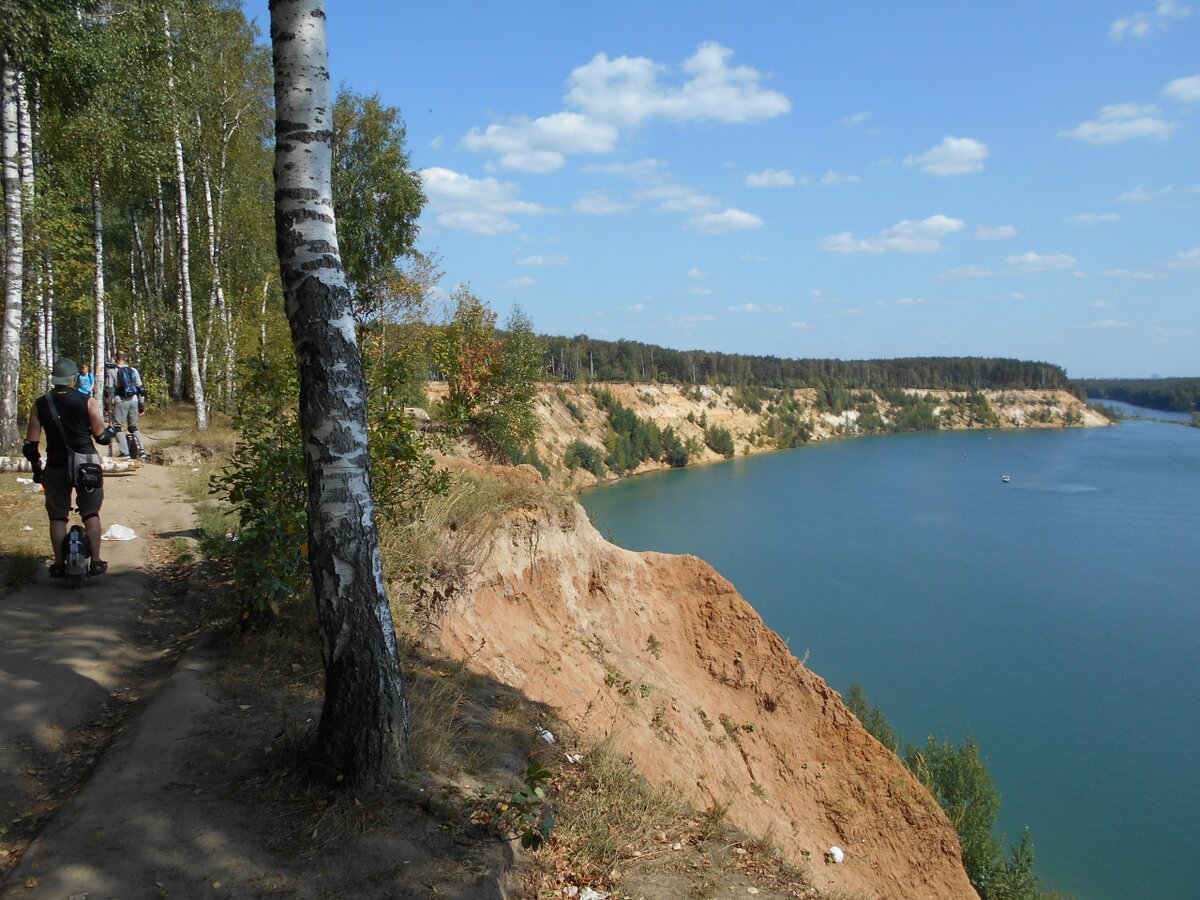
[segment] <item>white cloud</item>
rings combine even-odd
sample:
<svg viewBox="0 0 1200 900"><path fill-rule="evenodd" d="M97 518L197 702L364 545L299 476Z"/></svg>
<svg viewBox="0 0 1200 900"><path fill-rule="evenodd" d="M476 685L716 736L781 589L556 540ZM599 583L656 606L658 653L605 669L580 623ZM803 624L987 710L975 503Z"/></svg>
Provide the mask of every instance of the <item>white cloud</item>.
<svg viewBox="0 0 1200 900"><path fill-rule="evenodd" d="M715 315L709 314L701 314L692 316L684 317L681 321L688 324L716 321Z"/></svg>
<svg viewBox="0 0 1200 900"><path fill-rule="evenodd" d="M716 200L689 186L673 182L664 182L640 189L635 194L635 199L657 203L661 211L691 213L707 211L715 208L718 204Z"/></svg>
<svg viewBox="0 0 1200 900"><path fill-rule="evenodd" d="M872 115L871 111L860 111L860 112L847 116L842 119L843 124L851 126L856 126L865 123Z"/></svg>
<svg viewBox="0 0 1200 900"><path fill-rule="evenodd" d="M753 303L748 302L742 305L728 307L728 311L737 313L738 312L755 313L761 311L761 307Z"/></svg>
<svg viewBox="0 0 1200 900"><path fill-rule="evenodd" d="M941 144L919 155L910 155L904 160L907 165L918 166L927 173L939 176L961 175L981 171L984 167L984 161L989 155L989 150L985 144L972 138L961 138L945 135Z"/></svg>
<svg viewBox="0 0 1200 900"><path fill-rule="evenodd" d="M1157 280L1165 276L1158 275L1152 272L1143 270L1133 271L1126 269L1121 268L1117 269L1106 270L1101 273L1102 277L1125 278L1136 280L1147 281Z"/></svg>
<svg viewBox="0 0 1200 900"><path fill-rule="evenodd" d="M935 277L939 280L944 281L963 280L990 277L993 273L991 269L986 267L975 265L969 265L955 268L942 273Z"/></svg>
<svg viewBox="0 0 1200 900"><path fill-rule="evenodd" d="M877 255L890 252L911 253L933 253L941 249L940 239L965 228L965 223L961 220L938 214L919 221L903 220L875 237L861 240L857 239L848 231L826 237L820 245L825 252L840 254L864 254Z"/></svg>
<svg viewBox="0 0 1200 900"><path fill-rule="evenodd" d="M1092 329L1107 329L1128 327L1130 323L1126 321L1111 319L1102 319L1081 327Z"/></svg>
<svg viewBox="0 0 1200 900"><path fill-rule="evenodd" d="M422 183L428 200L428 209L440 226L455 230L463 230L484 235L491 235L514 231L520 227L509 217L520 215L540 215L551 211L537 204L519 199L520 188L512 182L502 182L492 178L475 179L445 168L432 167L421 170Z"/></svg>
<svg viewBox="0 0 1200 900"><path fill-rule="evenodd" d="M1165 93L1174 100L1185 103L1191 103L1200 102L1200 74L1176 79L1166 85Z"/></svg>
<svg viewBox="0 0 1200 900"><path fill-rule="evenodd" d="M1112 302L1104 300L1097 300L1092 304L1094 308L1101 309L1109 309L1114 307L1114 304Z"/></svg>
<svg viewBox="0 0 1200 900"><path fill-rule="evenodd" d="M694 285L687 288L685 292L690 295L701 296L709 296L715 294L716 290L703 286Z"/></svg>
<svg viewBox="0 0 1200 900"><path fill-rule="evenodd" d="M583 194L574 202L573 207L576 211L591 215L608 215L630 211L635 208L632 204L624 203L613 198L605 192L599 191Z"/></svg>
<svg viewBox="0 0 1200 900"><path fill-rule="evenodd" d="M769 257L748 253L743 253L739 258L743 261L755 263L765 263L769 261Z"/></svg>
<svg viewBox="0 0 1200 900"><path fill-rule="evenodd" d="M715 120L728 123L763 121L788 113L792 105L784 94L762 88L763 74L748 66L729 66L734 51L714 42L700 44L694 55L684 62L681 68L686 79L678 88L664 86L659 80L669 68L644 57L621 56L613 59L600 52L588 63L573 70L568 80L570 88L565 101L596 120L624 127L633 127L649 119L658 118L674 121Z"/></svg>
<svg viewBox="0 0 1200 900"><path fill-rule="evenodd" d="M634 304L624 308L631 312L640 313L645 310L645 306L642 304Z"/></svg>
<svg viewBox="0 0 1200 900"><path fill-rule="evenodd" d="M1200 246L1186 251L1182 251L1178 254L1177 265L1184 267L1200 266Z"/></svg>
<svg viewBox="0 0 1200 900"><path fill-rule="evenodd" d="M570 258L563 256L550 256L546 257L537 255L517 259L516 263L521 266L544 267L559 267L568 265Z"/></svg>
<svg viewBox="0 0 1200 900"><path fill-rule="evenodd" d="M1094 144L1111 144L1136 139L1167 140L1179 123L1164 120L1156 107L1125 103L1107 105L1101 108L1096 119L1082 123L1074 128L1060 132L1060 136L1070 137Z"/></svg>
<svg viewBox="0 0 1200 900"><path fill-rule="evenodd" d="M444 137L442 134L438 134L428 142L428 146L432 149L440 149L444 144Z"/></svg>
<svg viewBox="0 0 1200 900"><path fill-rule="evenodd" d="M591 164L583 167L583 171L618 175L636 181L643 181L659 176L667 171L668 167L666 162L652 158L646 158L629 163Z"/></svg>
<svg viewBox="0 0 1200 900"><path fill-rule="evenodd" d="M996 240L1007 239L1015 237L1019 231L1012 225L986 226L981 225L976 230L976 237L980 240Z"/></svg>
<svg viewBox="0 0 1200 900"><path fill-rule="evenodd" d="M923 298L904 297L896 301L896 304L902 306L924 305L927 301Z"/></svg>
<svg viewBox="0 0 1200 900"><path fill-rule="evenodd" d="M762 172L748 174L745 181L747 187L755 188L778 187L793 187L796 180L790 171L768 168Z"/></svg>
<svg viewBox="0 0 1200 900"><path fill-rule="evenodd" d="M1115 213L1079 213L1066 218L1064 221L1069 224L1078 225L1089 225L1119 221L1121 216Z"/></svg>
<svg viewBox="0 0 1200 900"><path fill-rule="evenodd" d="M1114 20L1109 27L1110 36L1115 40L1123 40L1127 37L1145 39L1156 31L1167 31L1172 21L1188 18L1193 12L1191 7L1172 0L1158 0L1152 12L1137 11L1125 17Z"/></svg>
<svg viewBox="0 0 1200 900"><path fill-rule="evenodd" d="M535 284L535 280L531 277L526 276L507 280L504 284L505 288L521 290L531 287Z"/></svg>
<svg viewBox="0 0 1200 900"><path fill-rule="evenodd" d="M688 220L690 226L704 233L714 234L737 230L751 230L760 228L764 223L760 217L752 213L732 208L727 208L721 213L703 213Z"/></svg>
<svg viewBox="0 0 1200 900"><path fill-rule="evenodd" d="M811 328L810 324L804 321L792 321L785 323L784 327L791 329L802 329Z"/></svg>
<svg viewBox="0 0 1200 900"><path fill-rule="evenodd" d="M810 296L813 302L820 303L832 302L837 303L843 302L846 298L828 294L819 289L811 289Z"/></svg>
<svg viewBox="0 0 1200 900"><path fill-rule="evenodd" d="M821 179L820 184L827 186L835 186L843 184L854 184L861 183L863 179L859 176L851 174L839 174L830 169L826 173Z"/></svg>
<svg viewBox="0 0 1200 900"><path fill-rule="evenodd" d="M1073 269L1077 263L1077 258L1066 254L1040 254L1032 252L1027 252L1023 254L1007 257L1006 262L1011 266L1023 272L1040 272Z"/></svg>
<svg viewBox="0 0 1200 900"><path fill-rule="evenodd" d="M574 112L561 112L531 120L522 116L512 118L508 124L492 124L482 132L477 128L471 129L463 139L463 145L474 152L500 153L500 164L507 168L534 173L542 173L561 168L565 160L565 155L582 153L601 154L612 150L619 136L618 130L613 126Z"/></svg>
<svg viewBox="0 0 1200 900"><path fill-rule="evenodd" d="M686 277L693 280L700 280L708 277L706 273L697 268L692 268L686 273Z"/></svg>

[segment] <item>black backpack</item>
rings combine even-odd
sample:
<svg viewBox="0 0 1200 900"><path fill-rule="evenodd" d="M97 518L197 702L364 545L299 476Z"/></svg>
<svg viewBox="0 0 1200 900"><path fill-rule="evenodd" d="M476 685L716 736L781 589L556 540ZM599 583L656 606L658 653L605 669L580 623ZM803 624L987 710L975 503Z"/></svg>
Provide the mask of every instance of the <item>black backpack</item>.
<svg viewBox="0 0 1200 900"><path fill-rule="evenodd" d="M118 366L116 369L115 381L116 395L122 398L128 398L134 396L137 392L134 380L132 367L127 366Z"/></svg>

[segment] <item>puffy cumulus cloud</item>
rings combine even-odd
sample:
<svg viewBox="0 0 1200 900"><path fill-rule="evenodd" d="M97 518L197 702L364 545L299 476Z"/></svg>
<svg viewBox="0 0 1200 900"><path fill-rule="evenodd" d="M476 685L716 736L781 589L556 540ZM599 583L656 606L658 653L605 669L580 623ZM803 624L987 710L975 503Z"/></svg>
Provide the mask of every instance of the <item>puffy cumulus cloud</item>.
<svg viewBox="0 0 1200 900"><path fill-rule="evenodd" d="M1176 264L1183 267L1191 267L1200 266L1200 246L1186 251L1181 251L1178 255Z"/></svg>
<svg viewBox="0 0 1200 900"><path fill-rule="evenodd" d="M516 265L535 267L560 267L568 265L570 258L563 256L546 256L534 255L521 258L516 261Z"/></svg>
<svg viewBox="0 0 1200 900"><path fill-rule="evenodd" d="M1101 108L1096 119L1082 123L1074 128L1060 132L1060 136L1074 138L1088 143L1104 145L1139 139L1166 140L1171 136L1178 124L1164 119L1157 107L1126 103L1107 105Z"/></svg>
<svg viewBox="0 0 1200 900"><path fill-rule="evenodd" d="M693 280L700 280L708 277L705 272L697 268L692 268L686 273L686 277Z"/></svg>
<svg viewBox="0 0 1200 900"><path fill-rule="evenodd" d="M942 273L936 276L938 280L945 281L965 280L990 277L993 274L991 269L986 267L975 265L969 265L955 268Z"/></svg>
<svg viewBox="0 0 1200 900"><path fill-rule="evenodd" d="M762 307L750 302L737 306L728 307L728 312L739 313L756 313L762 311Z"/></svg>
<svg viewBox="0 0 1200 900"><path fill-rule="evenodd" d="M1105 300L1095 300L1092 305L1094 308L1101 309L1107 309L1114 308L1114 304L1112 302Z"/></svg>
<svg viewBox="0 0 1200 900"><path fill-rule="evenodd" d="M620 133L615 127L574 112L562 112L538 118L515 117L506 124L492 124L482 131L472 128L463 139L463 146L473 151L499 154L501 166L531 173L549 172L562 167L566 154L601 154L611 151Z"/></svg>
<svg viewBox="0 0 1200 900"><path fill-rule="evenodd" d="M945 136L940 144L919 155L911 155L904 160L908 166L919 166L924 172L938 176L948 176L966 174L982 171L984 163L990 152L985 144L972 138L964 138Z"/></svg>
<svg viewBox="0 0 1200 900"><path fill-rule="evenodd" d="M796 180L790 171L768 168L762 172L748 174L745 181L746 187L757 188L784 187L794 187Z"/></svg>
<svg viewBox="0 0 1200 900"><path fill-rule="evenodd" d="M1026 253L1007 257L1006 262L1015 269L1024 272L1040 272L1073 269L1077 263L1077 258L1066 254L1041 254L1033 252Z"/></svg>
<svg viewBox="0 0 1200 900"><path fill-rule="evenodd" d="M846 173L840 174L831 169L819 180L822 186L836 186L846 184L856 184L861 183L863 179L859 176Z"/></svg>
<svg viewBox="0 0 1200 900"><path fill-rule="evenodd" d="M1121 41L1127 38L1145 39L1157 31L1166 31L1174 21L1189 18L1194 11L1191 7L1176 0L1158 0L1151 12L1138 11L1117 19L1110 23L1109 30L1110 35L1114 40Z"/></svg>
<svg viewBox="0 0 1200 900"><path fill-rule="evenodd" d="M428 199L428 211L439 225L449 229L467 231L483 235L492 235L515 231L519 226L512 220L512 216L542 215L550 211L546 207L519 198L520 187L510 182L503 182L493 178L478 179L440 167L431 167L420 171L423 187Z"/></svg>
<svg viewBox="0 0 1200 900"><path fill-rule="evenodd" d="M677 88L661 84L660 78L670 72L668 67L644 57L621 56L613 59L600 52L589 62L573 70L568 80L567 104L579 109L592 118L622 127L633 127L654 118L674 121L713 120L729 123L763 121L788 113L792 107L786 95L761 86L765 75L748 66L731 66L732 50L712 41L699 46L694 54L681 67L685 80Z"/></svg>
<svg viewBox="0 0 1200 900"><path fill-rule="evenodd" d="M938 214L919 221L903 220L874 238L856 239L851 232L844 232L824 238L820 247L826 252L845 255L854 254L880 255L891 252L910 253L934 253L941 249L941 239L965 228L965 223L961 220Z"/></svg>
<svg viewBox="0 0 1200 900"><path fill-rule="evenodd" d="M976 230L976 238L980 240L999 240L1013 238L1018 234L1016 227L1010 225L990 226L985 226L981 225Z"/></svg>
<svg viewBox="0 0 1200 900"><path fill-rule="evenodd" d="M740 230L754 230L762 227L764 223L760 217L752 213L734 208L727 208L723 211L702 213L691 218L688 224L693 228L706 234L716 234Z"/></svg>
<svg viewBox="0 0 1200 900"><path fill-rule="evenodd" d="M1080 213L1067 217L1064 221L1069 224L1078 225L1091 225L1119 221L1121 216L1115 213Z"/></svg>
<svg viewBox="0 0 1200 900"><path fill-rule="evenodd" d="M1189 77L1179 78L1172 81L1165 87L1165 93L1174 100L1185 103L1193 103L1200 102L1200 73Z"/></svg>

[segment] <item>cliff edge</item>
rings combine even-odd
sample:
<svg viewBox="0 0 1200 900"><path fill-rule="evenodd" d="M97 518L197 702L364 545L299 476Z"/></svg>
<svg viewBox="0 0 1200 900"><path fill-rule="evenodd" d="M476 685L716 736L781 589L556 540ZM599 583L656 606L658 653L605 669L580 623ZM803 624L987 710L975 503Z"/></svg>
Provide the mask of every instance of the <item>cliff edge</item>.
<svg viewBox="0 0 1200 900"><path fill-rule="evenodd" d="M726 579L697 557L625 551L604 541L576 502L563 500L528 503L506 513L439 631L442 644L485 672L552 707L586 736L610 738L653 783L673 783L696 808L724 810L728 822L777 843L794 864L808 863L815 886L824 892L857 892L873 898L975 898L964 870L957 834L932 797L892 753L870 736L828 685L804 666ZM533 468L491 470L497 477L541 483ZM846 852L842 864L826 864L825 853L835 844ZM474 470L473 464L457 461L454 468Z"/></svg>

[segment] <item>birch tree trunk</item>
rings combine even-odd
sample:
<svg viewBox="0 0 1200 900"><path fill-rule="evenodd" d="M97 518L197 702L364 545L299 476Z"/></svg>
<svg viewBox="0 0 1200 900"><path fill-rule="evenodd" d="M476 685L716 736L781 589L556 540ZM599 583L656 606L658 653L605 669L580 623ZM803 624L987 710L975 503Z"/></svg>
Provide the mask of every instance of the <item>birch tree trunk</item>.
<svg viewBox="0 0 1200 900"><path fill-rule="evenodd" d="M358 784L387 780L397 761L408 761L407 716L395 634L383 579L375 512L371 496L366 424L366 386L336 234L331 173L332 124L323 0L272 0L270 6L276 102L276 237L286 309L296 353L300 385L300 416L309 489L308 506L310 561L325 668L325 697L313 755L317 770Z"/></svg>
<svg viewBox="0 0 1200 900"><path fill-rule="evenodd" d="M23 247L22 196L17 85L17 72L5 55L0 79L0 147L2 153L5 229L5 301L3 325L0 329L0 447L14 450L21 440L18 431L18 412L20 372L20 343L23 307Z"/></svg>
<svg viewBox="0 0 1200 900"><path fill-rule="evenodd" d="M94 353L92 370L98 379L103 379L106 372L104 365L106 358L106 321L104 267L103 215L101 197L101 182L98 174L93 174L91 179L93 214L94 286L94 305L95 309L94 330Z"/></svg>
<svg viewBox="0 0 1200 900"><path fill-rule="evenodd" d="M186 175L178 114L175 108L175 82L172 62L170 25L168 12L163 10L164 30L167 42L168 93L172 108L171 114L176 175L178 186L178 206L180 257L180 269L179 273L183 319L187 347L189 371L196 411L197 431L207 431L207 413L203 380L200 371L195 327L190 274L190 252L189 241L190 227Z"/></svg>

